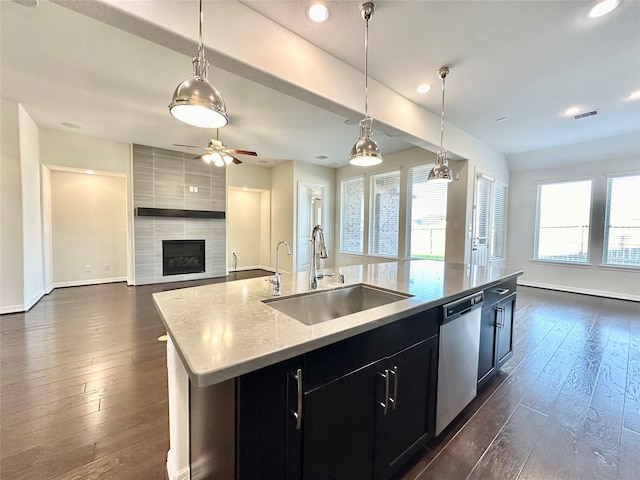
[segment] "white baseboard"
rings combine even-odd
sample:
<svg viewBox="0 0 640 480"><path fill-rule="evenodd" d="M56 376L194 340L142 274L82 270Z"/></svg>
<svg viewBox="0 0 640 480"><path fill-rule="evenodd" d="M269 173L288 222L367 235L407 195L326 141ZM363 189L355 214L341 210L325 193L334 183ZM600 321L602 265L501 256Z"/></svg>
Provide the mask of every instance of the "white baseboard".
<svg viewBox="0 0 640 480"><path fill-rule="evenodd" d="M45 294L45 290L40 290L40 291L36 293L33 297L26 302L25 303L25 311L27 311L33 307Z"/></svg>
<svg viewBox="0 0 640 480"><path fill-rule="evenodd" d="M18 304L16 305L0 306L0 314L4 314L19 313L26 311L25 306L24 304Z"/></svg>
<svg viewBox="0 0 640 480"><path fill-rule="evenodd" d="M57 282L53 283L53 288L71 287L78 286L86 286L91 285L112 283L121 282L125 282L127 279L127 277L111 277L113 278L95 279L83 280L75 281L61 282Z"/></svg>
<svg viewBox="0 0 640 480"><path fill-rule="evenodd" d="M47 293L43 290L34 295L33 297L23 304L10 305L4 306L0 306L0 314L22 313L27 311L35 305L35 304Z"/></svg>
<svg viewBox="0 0 640 480"><path fill-rule="evenodd" d="M172 463L171 458L172 458L169 453L167 456L167 461L166 465L168 480L190 480L191 475L190 474L190 468L187 466L178 471Z"/></svg>
<svg viewBox="0 0 640 480"><path fill-rule="evenodd" d="M235 269L229 268L229 272L245 271L250 270L254 270L259 269L269 271L274 271L274 269L270 267L266 267L261 265L255 265L251 266L247 266L239 267Z"/></svg>
<svg viewBox="0 0 640 480"><path fill-rule="evenodd" d="M527 281L526 280L518 279L518 285L540 288L551 290L595 296L640 302L640 295L627 294L618 292L603 291L562 285L547 284Z"/></svg>

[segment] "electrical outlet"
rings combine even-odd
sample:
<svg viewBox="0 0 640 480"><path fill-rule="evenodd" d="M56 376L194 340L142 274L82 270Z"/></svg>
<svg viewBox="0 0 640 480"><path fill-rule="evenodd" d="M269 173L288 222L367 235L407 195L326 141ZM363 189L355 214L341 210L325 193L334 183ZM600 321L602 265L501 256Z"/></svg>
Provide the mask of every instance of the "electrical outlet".
<svg viewBox="0 0 640 480"><path fill-rule="evenodd" d="M85 272L91 272L92 270L92 265L85 265Z"/></svg>
<svg viewBox="0 0 640 480"><path fill-rule="evenodd" d="M104 264L104 269L105 271L109 271L110 269L110 264Z"/></svg>

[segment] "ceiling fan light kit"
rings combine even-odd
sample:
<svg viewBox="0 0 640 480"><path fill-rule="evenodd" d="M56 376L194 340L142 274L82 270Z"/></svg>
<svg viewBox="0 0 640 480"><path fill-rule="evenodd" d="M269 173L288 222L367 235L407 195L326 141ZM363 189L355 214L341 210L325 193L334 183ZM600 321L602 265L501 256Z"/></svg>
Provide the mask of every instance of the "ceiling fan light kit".
<svg viewBox="0 0 640 480"><path fill-rule="evenodd" d="M223 167L232 163L241 165L242 161L232 155L244 155L257 156L257 153L253 151L234 149L226 147L218 138L218 131L216 131L216 139L210 139L207 147L192 145L178 144L174 144L174 146L191 148L197 148L205 150L207 152L192 158L197 159L201 159L209 165L212 163L218 167Z"/></svg>
<svg viewBox="0 0 640 480"><path fill-rule="evenodd" d="M438 74L442 81L442 92L441 115L440 149L437 153L436 158L436 164L430 172L428 177L428 181L447 182L453 182L453 175L448 165L447 152L443 145L444 123L444 110L445 88L445 79L449 72L449 67L444 66L439 69Z"/></svg>
<svg viewBox="0 0 640 480"><path fill-rule="evenodd" d="M200 0L199 35L198 55L193 60L193 77L186 80L179 84L174 93L172 101L169 106L170 114L182 122L201 128L217 128L225 126L228 122L228 118L224 101L220 93L208 80L208 73L209 63L204 57L204 48L202 38L203 13L202 0Z"/></svg>
<svg viewBox="0 0 640 480"><path fill-rule="evenodd" d="M349 164L356 166L372 166L382 163L383 159L380 149L376 142L372 138L372 125L373 119L368 116L368 24L374 13L376 5L372 2L363 2L360 7L361 15L365 23L365 117L360 123L360 136L350 151Z"/></svg>

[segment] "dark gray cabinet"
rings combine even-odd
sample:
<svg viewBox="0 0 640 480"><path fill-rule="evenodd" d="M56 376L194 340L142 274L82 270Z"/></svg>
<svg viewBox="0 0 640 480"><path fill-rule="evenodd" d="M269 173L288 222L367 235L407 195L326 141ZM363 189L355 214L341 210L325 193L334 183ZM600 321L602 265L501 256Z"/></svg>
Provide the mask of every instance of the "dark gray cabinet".
<svg viewBox="0 0 640 480"><path fill-rule="evenodd" d="M237 411L236 478L335 479L388 479L411 456L432 437L435 429L435 409L437 377L438 337L438 316L440 309L433 309L316 350L297 358L237 378L236 405Z"/></svg>
<svg viewBox="0 0 640 480"><path fill-rule="evenodd" d="M482 387L513 354L513 322L515 309L516 291L516 278L485 290L485 299L482 311L478 371L478 388Z"/></svg>

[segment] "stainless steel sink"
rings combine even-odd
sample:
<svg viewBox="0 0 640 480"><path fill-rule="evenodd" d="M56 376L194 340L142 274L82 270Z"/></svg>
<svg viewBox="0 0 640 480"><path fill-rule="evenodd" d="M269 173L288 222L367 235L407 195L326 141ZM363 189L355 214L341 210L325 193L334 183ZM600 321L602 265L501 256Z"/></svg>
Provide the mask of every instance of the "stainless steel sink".
<svg viewBox="0 0 640 480"><path fill-rule="evenodd" d="M262 300L265 304L307 325L313 325L354 313L410 298L412 295L382 289L363 284L328 290L315 291L290 297L277 298Z"/></svg>

